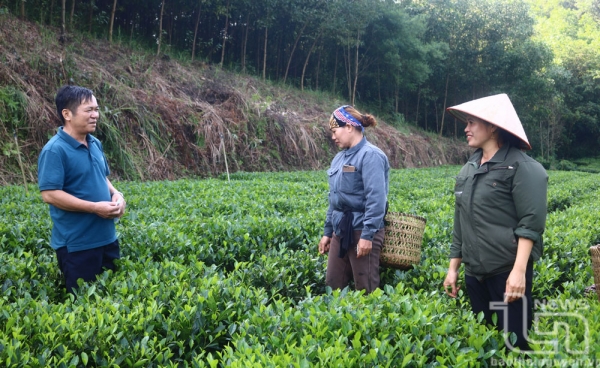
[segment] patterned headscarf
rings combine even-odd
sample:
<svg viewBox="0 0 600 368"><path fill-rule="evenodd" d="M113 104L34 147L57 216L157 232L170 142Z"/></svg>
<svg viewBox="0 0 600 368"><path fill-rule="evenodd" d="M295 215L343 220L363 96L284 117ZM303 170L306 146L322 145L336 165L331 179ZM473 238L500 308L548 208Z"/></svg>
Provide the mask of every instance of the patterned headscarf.
<svg viewBox="0 0 600 368"><path fill-rule="evenodd" d="M364 126L353 116L344 109L351 105L344 105L335 110L333 113L329 123L331 129L337 128L349 124L356 127L360 127L362 132L364 132Z"/></svg>

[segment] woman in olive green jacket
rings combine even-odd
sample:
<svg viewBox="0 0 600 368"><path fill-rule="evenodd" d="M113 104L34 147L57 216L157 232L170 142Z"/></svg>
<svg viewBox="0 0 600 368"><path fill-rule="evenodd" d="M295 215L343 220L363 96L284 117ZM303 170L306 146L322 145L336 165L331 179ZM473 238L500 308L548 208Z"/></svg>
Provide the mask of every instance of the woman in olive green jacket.
<svg viewBox="0 0 600 368"><path fill-rule="evenodd" d="M472 308L474 313L484 312L485 319L492 324L492 314L497 311L499 329L516 334L517 339L514 345L510 343L510 338L505 340L508 348L518 347L522 350L529 350L527 332L532 326L532 295L533 263L541 256L543 248L542 236L545 226L547 207L547 173L541 165L522 151L531 148L517 115L508 97L502 94L476 100L449 108L449 112L466 123L465 132L468 145L477 149L457 175L455 187L455 210L453 240L450 252L450 265L443 285L447 294L455 298L459 288L457 284L458 274L461 263L465 265L465 281Z"/></svg>

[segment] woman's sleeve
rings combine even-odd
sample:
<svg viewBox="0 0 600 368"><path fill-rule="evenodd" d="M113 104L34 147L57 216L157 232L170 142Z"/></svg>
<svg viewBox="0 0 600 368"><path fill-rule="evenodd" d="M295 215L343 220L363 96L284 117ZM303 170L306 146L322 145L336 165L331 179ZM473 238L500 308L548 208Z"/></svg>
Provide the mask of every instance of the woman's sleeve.
<svg viewBox="0 0 600 368"><path fill-rule="evenodd" d="M326 218L324 226L324 236L331 237L333 236L332 211L333 212L329 196L331 196L331 190L328 195L328 201L329 203L327 211Z"/></svg>
<svg viewBox="0 0 600 368"><path fill-rule="evenodd" d="M364 226L362 232L361 239L372 240L374 236L381 227L385 214L385 209L387 200L386 185L386 179L387 161L385 157L375 152L370 152L365 155L362 165L362 176L364 188L365 210L363 222Z"/></svg>
<svg viewBox="0 0 600 368"><path fill-rule="evenodd" d="M512 194L516 210L518 220L518 224L514 232L516 236L534 240L534 250L532 250L535 260L541 255L542 247L541 237L545 229L547 210L547 198L548 176L542 165L535 161L520 162L513 179Z"/></svg>
<svg viewBox="0 0 600 368"><path fill-rule="evenodd" d="M450 252L449 259L456 258L462 258L462 240L461 229L459 209L455 203L454 225L453 228L453 240L450 248Z"/></svg>

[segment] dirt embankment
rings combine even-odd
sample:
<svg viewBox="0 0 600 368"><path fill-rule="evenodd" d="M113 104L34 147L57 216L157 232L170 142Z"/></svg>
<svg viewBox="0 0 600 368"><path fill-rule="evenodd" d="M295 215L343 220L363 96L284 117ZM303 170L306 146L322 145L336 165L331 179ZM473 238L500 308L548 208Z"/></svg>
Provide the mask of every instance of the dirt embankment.
<svg viewBox="0 0 600 368"><path fill-rule="evenodd" d="M193 62L172 59L167 56L157 58L146 51L70 34L65 44L60 44L55 30L20 21L9 15L0 15L0 178L2 184L20 182L23 174L28 181L36 181L37 155L59 124L52 99L58 87L66 83L82 85L93 90L101 106L101 123L96 134L101 140L115 176L122 179L157 180L194 176L213 176L226 172L226 161L230 171L308 170L325 168L338 149L331 143L327 122L332 110L344 102L315 93L302 93L286 86L277 86L248 75L233 74L202 62ZM429 136L414 129L409 135L403 133L381 120L378 126L367 133L368 139L386 152L393 168L420 167L464 163L469 151L465 143Z"/></svg>

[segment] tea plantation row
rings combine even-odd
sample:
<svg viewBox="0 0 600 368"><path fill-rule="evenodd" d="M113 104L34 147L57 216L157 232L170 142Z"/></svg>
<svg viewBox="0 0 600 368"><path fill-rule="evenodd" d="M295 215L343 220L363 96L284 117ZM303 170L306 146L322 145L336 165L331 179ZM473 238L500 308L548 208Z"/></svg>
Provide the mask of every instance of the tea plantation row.
<svg viewBox="0 0 600 368"><path fill-rule="evenodd" d="M584 289L594 283L588 247L600 242L600 182L597 174L552 171L550 175L548 216L544 256L535 266L534 298L540 319L537 331L531 333L536 353L528 356L505 349L504 337L471 313L467 296L463 292L456 300L446 297L441 286L447 267L454 209L453 186L458 167L394 170L391 175L390 210L419 214L427 219L421 263L410 270L382 269L382 288L368 296L349 290L332 292L323 286L327 258L318 255L317 246L326 210L328 189L325 172L263 173L236 173L230 179L182 180L171 182L121 182L116 186L127 195L128 211L117 225L123 252L117 273L102 273L97 282L83 285L76 299L64 293L49 240L51 225L47 207L42 201L36 187L0 186L0 366L15 367L310 367L436 367L491 366L503 363L546 366L600 364L600 304L595 294L585 295Z"/></svg>

